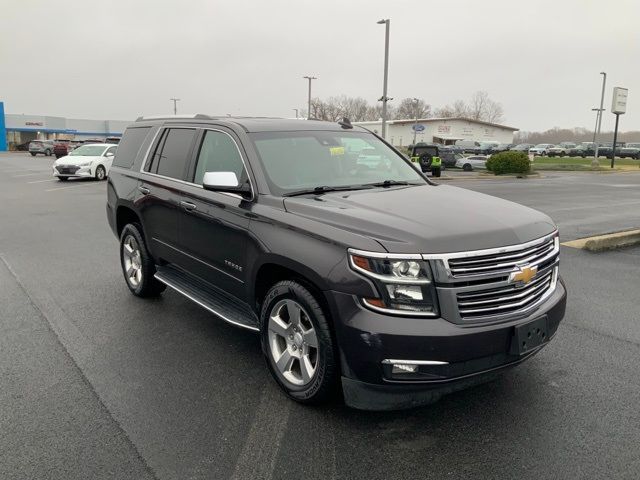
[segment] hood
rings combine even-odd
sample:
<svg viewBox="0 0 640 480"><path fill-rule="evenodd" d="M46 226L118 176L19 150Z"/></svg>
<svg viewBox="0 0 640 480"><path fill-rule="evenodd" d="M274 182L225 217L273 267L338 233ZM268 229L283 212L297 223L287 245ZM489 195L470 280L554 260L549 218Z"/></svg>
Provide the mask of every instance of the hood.
<svg viewBox="0 0 640 480"><path fill-rule="evenodd" d="M81 163L92 162L102 157L98 156L75 156L67 155L58 159L53 163L56 165L77 165Z"/></svg>
<svg viewBox="0 0 640 480"><path fill-rule="evenodd" d="M374 239L380 243L387 251L395 253L445 253L498 247L522 243L541 237L554 231L556 227L549 217L533 209L502 199L460 188L444 185L432 186L419 186L383 188L349 192L334 192L312 197L294 197L283 200L288 212Z"/></svg>

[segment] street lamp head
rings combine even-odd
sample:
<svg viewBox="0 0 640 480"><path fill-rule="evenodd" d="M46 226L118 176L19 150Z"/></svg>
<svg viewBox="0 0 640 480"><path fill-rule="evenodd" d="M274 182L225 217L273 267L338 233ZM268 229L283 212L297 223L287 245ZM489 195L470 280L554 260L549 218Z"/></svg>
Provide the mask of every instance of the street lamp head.
<svg viewBox="0 0 640 480"><path fill-rule="evenodd" d="M606 75L606 72L602 71L603 72L599 72L601 73L599 74Z"/></svg>
<svg viewBox="0 0 640 480"><path fill-rule="evenodd" d="M376 23L379 24L384 24L390 21L388 20L390 19L384 19L380 20Z"/></svg>

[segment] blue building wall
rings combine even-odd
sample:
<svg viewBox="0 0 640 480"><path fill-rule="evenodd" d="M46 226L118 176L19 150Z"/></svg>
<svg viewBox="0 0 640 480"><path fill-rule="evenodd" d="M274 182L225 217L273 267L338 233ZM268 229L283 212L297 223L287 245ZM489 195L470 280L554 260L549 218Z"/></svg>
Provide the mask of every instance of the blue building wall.
<svg viewBox="0 0 640 480"><path fill-rule="evenodd" d="M6 151L7 149L6 139L7 137L6 133L5 122L4 103L0 101L0 151Z"/></svg>

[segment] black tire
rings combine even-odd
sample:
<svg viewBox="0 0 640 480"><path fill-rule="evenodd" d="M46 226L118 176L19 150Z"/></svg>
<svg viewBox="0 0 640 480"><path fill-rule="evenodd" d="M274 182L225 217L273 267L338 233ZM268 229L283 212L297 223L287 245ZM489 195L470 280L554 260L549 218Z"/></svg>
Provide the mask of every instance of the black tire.
<svg viewBox="0 0 640 480"><path fill-rule="evenodd" d="M566 155L565 152L561 152L560 155L560 157L564 157Z"/></svg>
<svg viewBox="0 0 640 480"><path fill-rule="evenodd" d="M279 282L268 291L262 306L260 318L261 342L263 351L267 365L273 377L285 393L295 401L305 404L316 404L326 402L334 396L338 380L338 373L337 356L329 322L318 301L310 291L298 282L288 280ZM316 365L314 374L306 385L298 386L286 379L277 367L272 352L269 336L269 317L273 308L283 300L292 300L301 306L315 331L318 346L316 356Z"/></svg>
<svg viewBox="0 0 640 480"><path fill-rule="evenodd" d="M30 154L33 158L34 157L38 154L34 152L30 152Z"/></svg>
<svg viewBox="0 0 640 480"><path fill-rule="evenodd" d="M69 178L67 177L57 177L59 181L63 182L68 181Z"/></svg>
<svg viewBox="0 0 640 480"><path fill-rule="evenodd" d="M45 149L45 156L51 156L51 150L47 149L46 151Z"/></svg>
<svg viewBox="0 0 640 480"><path fill-rule="evenodd" d="M440 177L441 175L441 168L439 167L432 167L432 176L435 177Z"/></svg>
<svg viewBox="0 0 640 480"><path fill-rule="evenodd" d="M106 172L105 168L101 165L96 166L95 179L99 181L106 179Z"/></svg>
<svg viewBox="0 0 640 480"><path fill-rule="evenodd" d="M142 233L142 227L138 224L127 224L123 229L120 236L120 257L121 265L126 284L132 293L136 296L144 298L151 297L156 297L166 289L166 285L156 279L154 275L156 271L156 267L152 257L149 253ZM133 284L127 274L123 252L125 245L130 236L133 238L139 248L140 256L140 263L141 279L137 284Z"/></svg>
<svg viewBox="0 0 640 480"><path fill-rule="evenodd" d="M463 165L463 170L466 171L472 171L473 169L471 165L467 163Z"/></svg>

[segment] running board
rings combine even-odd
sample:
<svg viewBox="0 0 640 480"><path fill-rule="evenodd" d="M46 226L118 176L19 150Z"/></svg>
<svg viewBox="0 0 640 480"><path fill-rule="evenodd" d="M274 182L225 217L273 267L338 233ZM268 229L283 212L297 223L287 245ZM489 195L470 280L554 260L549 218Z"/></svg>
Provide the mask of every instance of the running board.
<svg viewBox="0 0 640 480"><path fill-rule="evenodd" d="M259 331L257 318L247 305L213 286L192 275L174 267L165 265L157 267L155 278L227 322L236 326L255 331Z"/></svg>

